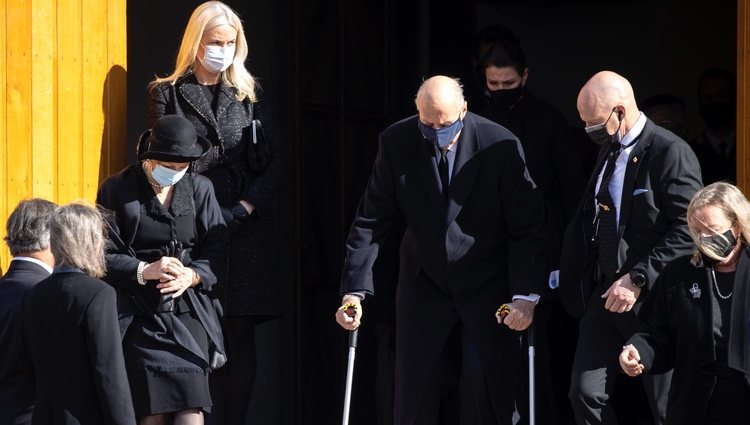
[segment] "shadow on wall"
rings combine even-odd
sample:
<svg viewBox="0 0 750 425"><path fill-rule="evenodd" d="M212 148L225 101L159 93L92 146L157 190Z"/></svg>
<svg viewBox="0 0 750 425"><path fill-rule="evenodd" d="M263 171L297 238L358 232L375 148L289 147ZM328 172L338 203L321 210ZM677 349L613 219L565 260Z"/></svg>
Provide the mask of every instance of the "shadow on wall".
<svg viewBox="0 0 750 425"><path fill-rule="evenodd" d="M99 184L107 177L125 167L128 158L126 150L127 142L127 71L121 65L114 65L109 70L104 83L102 101L102 110L104 117L104 122L101 140L101 149L99 165Z"/></svg>

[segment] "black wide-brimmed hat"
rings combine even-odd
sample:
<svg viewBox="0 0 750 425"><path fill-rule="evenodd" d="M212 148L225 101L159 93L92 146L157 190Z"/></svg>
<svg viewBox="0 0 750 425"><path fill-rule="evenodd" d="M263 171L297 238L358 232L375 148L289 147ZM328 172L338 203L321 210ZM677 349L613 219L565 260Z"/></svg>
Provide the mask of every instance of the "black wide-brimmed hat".
<svg viewBox="0 0 750 425"><path fill-rule="evenodd" d="M205 138L196 134L194 125L187 119L179 115L166 115L157 119L152 128L146 131L140 136L137 148L138 161L151 159L168 162L191 162L198 159L211 147L211 143Z"/></svg>

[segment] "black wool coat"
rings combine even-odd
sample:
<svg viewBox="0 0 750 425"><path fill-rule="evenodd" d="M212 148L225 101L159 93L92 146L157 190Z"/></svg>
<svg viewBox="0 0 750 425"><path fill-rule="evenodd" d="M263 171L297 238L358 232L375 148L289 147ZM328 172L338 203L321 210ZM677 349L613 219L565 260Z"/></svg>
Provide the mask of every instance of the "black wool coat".
<svg viewBox="0 0 750 425"><path fill-rule="evenodd" d="M180 78L175 84L163 83L149 90L146 123L149 128L161 116L171 114L182 115L193 123L198 134L208 138L213 145L208 153L192 164L192 170L209 178L214 186L218 202L222 208L230 208L243 199L256 207L251 217L230 237L227 281L217 290L227 315L275 316L281 313L279 280L282 248L279 238L280 226L287 224L278 222L278 199L282 183L289 175L288 150L283 140L275 136L271 114L262 93L258 93L258 102L252 103L246 99L241 102L236 99L234 88L222 84L216 95L215 112L193 74ZM258 136L258 130L254 140L251 122L256 119L261 121L265 137Z"/></svg>
<svg viewBox="0 0 750 425"><path fill-rule="evenodd" d="M50 276L49 272L41 266L32 262L19 260L13 260L6 274L0 278L0 348L0 414L0 424L13 423L23 417L28 417L30 422L30 410L34 403L34 378L33 369L29 366L27 349L23 336L22 311L23 300L27 291L40 281Z"/></svg>
<svg viewBox="0 0 750 425"><path fill-rule="evenodd" d="M716 360L715 344L713 332L713 312L712 301L715 296L712 285L710 268L691 265L690 256L684 256L669 264L659 278L654 290L645 300L638 315L645 325L645 331L634 335L628 342L638 350L646 372L661 373L674 368L667 406L666 425L703 423L710 396L716 382L716 377L707 371L706 367ZM738 263L732 298L728 343L728 366L743 373L750 383L750 339L746 330L750 319L750 250L745 246ZM737 400L739 404L749 400Z"/></svg>
<svg viewBox="0 0 750 425"><path fill-rule="evenodd" d="M24 329L36 375L36 395L32 424L99 425L136 425L118 326L115 289L100 280L79 272L63 272L54 274L29 290L24 303Z"/></svg>
<svg viewBox="0 0 750 425"><path fill-rule="evenodd" d="M397 420L406 423L421 414L418 410L436 362L450 333L459 322L463 324L478 353L490 392L499 394L513 386L517 366L518 333L496 323L493 312L504 302L510 302L512 296L543 292L547 281L544 248L544 213L542 200L525 167L522 149L517 139L502 126L469 112L464 119L464 127L459 137L447 203L438 174L435 147L422 136L417 125L418 116L412 116L394 124L381 133L377 157L346 241L346 257L340 288L341 293L357 292L374 293L372 267L384 238L393 227L396 217L402 215L407 226L400 248L400 271L396 300L396 378ZM512 413L513 397L504 397L493 405L498 415Z"/></svg>
<svg viewBox="0 0 750 425"><path fill-rule="evenodd" d="M171 208L194 208L196 239L189 259L182 259L184 263L197 271L201 278L201 284L184 292L183 296L189 297L193 308L210 339L212 347L209 358L193 343L188 343L193 338L183 338L178 329L169 329L176 349L187 349L207 362L202 366L216 368L225 361L224 341L219 320L221 308L215 301L212 293L222 272L226 250L226 227L209 181L203 176L187 173L175 186ZM139 173L143 174L140 164L134 164L105 180L100 187L97 196L97 204L108 211L107 215L109 244L106 255L107 263L107 274L104 279L118 289L118 302L120 326L123 336L135 315L151 315L158 329L170 326L170 321L163 320L148 307L136 274L140 259L136 258L132 245L138 231L141 209L146 207L139 202ZM153 331L153 338L162 338L163 331Z"/></svg>

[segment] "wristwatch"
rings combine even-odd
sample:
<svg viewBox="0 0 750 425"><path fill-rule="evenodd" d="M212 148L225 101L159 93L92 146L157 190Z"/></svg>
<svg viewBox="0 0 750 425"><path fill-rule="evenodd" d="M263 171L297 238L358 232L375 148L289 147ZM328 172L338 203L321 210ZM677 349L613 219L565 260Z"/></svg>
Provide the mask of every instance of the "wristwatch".
<svg viewBox="0 0 750 425"><path fill-rule="evenodd" d="M642 288L645 286L646 282L646 278L644 274L642 272L638 271L631 271L630 273L631 281L634 286L638 288Z"/></svg>

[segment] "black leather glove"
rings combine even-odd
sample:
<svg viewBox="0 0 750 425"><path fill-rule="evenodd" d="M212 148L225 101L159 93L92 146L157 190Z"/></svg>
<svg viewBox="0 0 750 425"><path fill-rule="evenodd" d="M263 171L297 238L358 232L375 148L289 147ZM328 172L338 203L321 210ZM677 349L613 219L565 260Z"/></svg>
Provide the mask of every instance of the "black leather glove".
<svg viewBox="0 0 750 425"><path fill-rule="evenodd" d="M221 207L222 215L226 223L230 235L235 233L239 229L243 223L247 221L250 215L244 207L239 202L230 208L225 207Z"/></svg>

